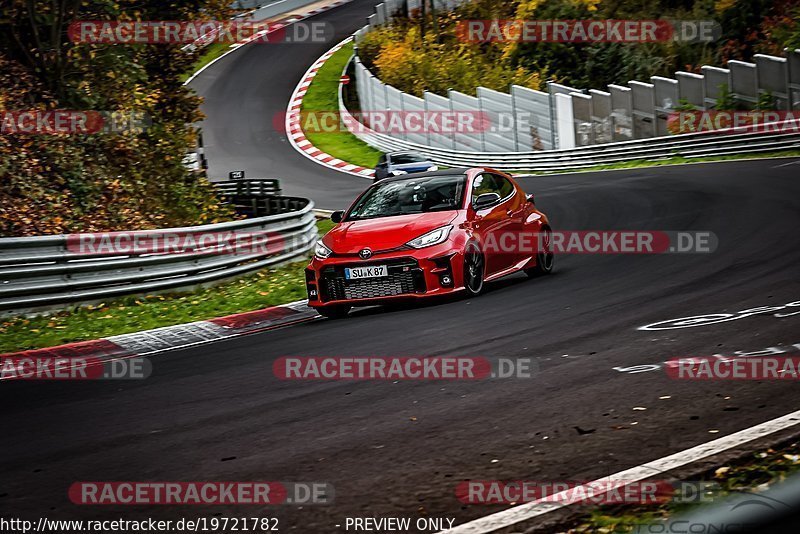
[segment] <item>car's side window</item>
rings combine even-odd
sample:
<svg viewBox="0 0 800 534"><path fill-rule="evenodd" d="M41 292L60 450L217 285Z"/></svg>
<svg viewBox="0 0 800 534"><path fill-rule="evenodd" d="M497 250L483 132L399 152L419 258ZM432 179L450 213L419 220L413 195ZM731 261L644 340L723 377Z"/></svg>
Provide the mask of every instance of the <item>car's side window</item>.
<svg viewBox="0 0 800 534"><path fill-rule="evenodd" d="M387 161L387 156L384 154L383 154L379 157L378 164L378 165L382 165L386 163Z"/></svg>
<svg viewBox="0 0 800 534"><path fill-rule="evenodd" d="M500 184L497 176L488 173L484 173L477 176L473 182L472 193L472 201L474 202L480 194L491 193L497 193L502 198L508 194L504 195L501 190L501 184Z"/></svg>
<svg viewBox="0 0 800 534"><path fill-rule="evenodd" d="M502 176L496 175L492 175L498 188L498 192L503 200L513 193L514 189L513 184L509 180Z"/></svg>

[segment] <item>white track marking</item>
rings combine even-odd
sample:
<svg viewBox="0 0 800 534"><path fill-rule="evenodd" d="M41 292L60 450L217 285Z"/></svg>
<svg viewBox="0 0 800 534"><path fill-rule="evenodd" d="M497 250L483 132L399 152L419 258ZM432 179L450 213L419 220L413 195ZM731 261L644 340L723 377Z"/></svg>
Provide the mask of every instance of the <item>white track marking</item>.
<svg viewBox="0 0 800 534"><path fill-rule="evenodd" d="M594 481L582 486L587 492L601 483L609 487L609 482L617 481L622 486L646 479L658 474L675 469L720 453L787 428L800 424L800 410L720 438ZM548 497L548 502L540 500L514 507L507 510L483 517L445 531L448 534L486 534L545 514L572 504L570 495L576 488Z"/></svg>
<svg viewBox="0 0 800 534"><path fill-rule="evenodd" d="M794 161L778 165L771 167L773 168L777 168L784 167L797 164L800 163L800 160L796 160L798 161Z"/></svg>

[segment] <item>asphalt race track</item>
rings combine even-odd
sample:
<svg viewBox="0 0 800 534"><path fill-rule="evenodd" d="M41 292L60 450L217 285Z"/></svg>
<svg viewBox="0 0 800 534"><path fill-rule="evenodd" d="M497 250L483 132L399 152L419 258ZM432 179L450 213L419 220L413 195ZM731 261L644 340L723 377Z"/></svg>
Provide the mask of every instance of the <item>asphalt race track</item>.
<svg viewBox="0 0 800 534"><path fill-rule="evenodd" d="M639 326L672 318L780 305L798 300L800 197L797 159L748 162L544 177L523 181L558 227L566 229L683 229L715 231L720 248L711 255L603 256L559 256L555 275L530 281L519 275L496 283L481 297L406 309L364 309L341 321L324 320L154 357L152 377L138 383L6 383L1 390L5 429L0 440L3 467L0 505L16 512L66 517L159 515L171 517L193 515L197 510L76 508L67 501L66 488L77 480L244 480L327 481L336 487L335 505L300 509L284 506L266 511L213 509L223 514L273 515L302 532L333 532L346 516L427 514L465 519L485 514L490 507L464 507L455 499L454 486L462 479L589 479L642 463L798 409L796 383L675 381L659 371L627 375L612 368L661 362L675 356L722 354L800 343L796 316L756 315L729 322L678 330L638 331ZM282 382L272 377L272 361L284 356L437 355L540 358L540 372L534 379L456 382ZM593 433L579 435L576 426Z"/></svg>
<svg viewBox="0 0 800 534"><path fill-rule="evenodd" d="M205 100L202 110L207 117L203 124L204 149L209 163L209 175L212 180L226 180L230 170L244 170L247 177L279 177L285 194L312 197L320 209L346 205L372 180L334 171L312 162L293 148L282 131L283 121L291 94L310 65L326 51L364 25L367 17L374 12L375 0L356 0L306 20L330 22L335 32L329 43L294 43L254 44L237 50L201 73L190 84Z"/></svg>
<svg viewBox="0 0 800 534"><path fill-rule="evenodd" d="M425 306L360 309L344 320L317 320L292 327L154 356L152 377L140 382L2 383L3 429L0 439L0 508L9 516L60 518L177 518L204 515L278 517L280 532L340 533L346 517L454 517L457 524L506 507L462 505L455 497L455 486L464 479L589 480L696 445L798 409L796 383L676 381L660 369L633 374L623 369L677 357L732 353L800 343L800 308L777 308L799 300L800 159L772 159L526 178L520 181L559 229L689 230L715 232L720 246L711 254L557 256L555 274L533 281L517 275L492 284L480 298L440 301ZM297 61L260 62L287 53L278 47L253 46L225 58L198 78L197 86L207 98L206 138L212 173L243 166L251 177L263 172L281 177L288 193L309 195L323 207L342 207L363 185L358 178L325 170L303 158L256 116L280 109L303 71L321 52L297 44ZM306 507L79 507L68 502L67 489L73 482L106 480L233 480L325 481L337 488L335 504ZM285 382L272 376L272 363L281 356L434 356L537 357L540 369L534 378L466 382ZM688 316L735 312L761 306L775 306L776 312L690 328L654 331L636 330L642 325ZM356 2L321 16L356 27L368 11L368 2ZM236 69L237 79L221 79Z"/></svg>

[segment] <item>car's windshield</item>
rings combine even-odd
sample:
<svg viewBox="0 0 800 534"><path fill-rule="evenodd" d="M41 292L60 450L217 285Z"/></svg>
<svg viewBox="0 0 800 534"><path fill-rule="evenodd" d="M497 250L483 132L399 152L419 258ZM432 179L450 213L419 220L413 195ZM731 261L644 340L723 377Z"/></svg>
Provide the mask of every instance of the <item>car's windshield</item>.
<svg viewBox="0 0 800 534"><path fill-rule="evenodd" d="M403 164L424 162L429 161L422 156L416 154L408 153L402 153L400 154L392 154L390 157L392 164Z"/></svg>
<svg viewBox="0 0 800 534"><path fill-rule="evenodd" d="M444 175L440 176L414 177L378 182L361 197L347 215L346 220L356 220L410 214L416 214L435 211L457 210L461 206L465 188L466 179L465 175Z"/></svg>

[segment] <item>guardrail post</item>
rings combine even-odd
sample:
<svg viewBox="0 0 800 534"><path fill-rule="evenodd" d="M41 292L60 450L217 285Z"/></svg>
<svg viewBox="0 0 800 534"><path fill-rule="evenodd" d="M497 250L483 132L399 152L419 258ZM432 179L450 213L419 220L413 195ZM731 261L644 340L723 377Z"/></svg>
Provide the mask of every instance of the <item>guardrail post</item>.
<svg viewBox="0 0 800 534"><path fill-rule="evenodd" d="M559 149L567 149L576 147L573 113L572 98L571 94L556 93L553 95L555 102L555 106L557 121L557 126Z"/></svg>
<svg viewBox="0 0 800 534"><path fill-rule="evenodd" d="M693 106L698 110L705 111L704 92L704 77L698 74L680 71L675 73L676 78L678 82L678 90L679 102L684 101Z"/></svg>
<svg viewBox="0 0 800 534"><path fill-rule="evenodd" d="M731 95L747 109L755 109L759 96L756 64L734 60L730 60L727 64L730 71L730 79Z"/></svg>
<svg viewBox="0 0 800 534"><path fill-rule="evenodd" d="M492 152L503 152L516 150L516 143L514 137L509 135L505 130L506 125L502 123L505 116L513 112L512 101L512 97L508 94L482 87L476 88L481 112L490 117L492 126L489 131L484 133L485 150Z"/></svg>
<svg viewBox="0 0 800 534"><path fill-rule="evenodd" d="M633 119L633 132L636 139L650 138L655 136L655 93L653 84L636 81L629 81L628 84L632 91Z"/></svg>
<svg viewBox="0 0 800 534"><path fill-rule="evenodd" d="M721 95L724 88L729 91L729 70L717 67L709 66L702 66L701 71L704 77L704 105L705 109L716 109L717 101Z"/></svg>
<svg viewBox="0 0 800 534"><path fill-rule="evenodd" d="M800 109L800 50L793 50L786 48L784 51L787 57L788 83L787 91L789 96L789 109L795 110Z"/></svg>
<svg viewBox="0 0 800 534"><path fill-rule="evenodd" d="M566 122L562 121L558 114L563 108L558 105L559 100L555 98L555 94L563 94L568 95L573 92L581 94L580 90L567 86L553 82L548 80L546 83L548 92L550 96L551 106L551 113L554 135L554 145L563 148L567 145L574 148L574 129L572 123L572 107L570 102L569 111L569 119L570 141L565 144L561 144L559 136L564 129ZM561 106L564 106L563 99Z"/></svg>
<svg viewBox="0 0 800 534"><path fill-rule="evenodd" d="M773 103L772 109L781 110L789 110L790 106L788 90L789 86L788 73L788 65L787 58L783 58L767 55L757 54L753 56L756 66L757 72L758 94L759 98L765 95L771 95Z"/></svg>
<svg viewBox="0 0 800 534"><path fill-rule="evenodd" d="M611 115L611 93L592 89L589 92L591 96L591 118L593 141L594 144L603 144L612 142Z"/></svg>
<svg viewBox="0 0 800 534"><path fill-rule="evenodd" d="M554 139L552 110L549 93L539 91L516 85L512 85L511 90L513 110L516 126L515 130L517 145L517 151L542 150L551 150L555 148Z"/></svg>
<svg viewBox="0 0 800 534"><path fill-rule="evenodd" d="M612 137L613 141L625 141L633 139L632 114L632 93L631 88L612 84L608 86L611 97L611 105Z"/></svg>
<svg viewBox="0 0 800 534"><path fill-rule="evenodd" d="M585 146L594 144L591 115L592 97L581 93L570 93L571 98L573 115L573 123L576 146Z"/></svg>
<svg viewBox="0 0 800 534"><path fill-rule="evenodd" d="M650 78L654 88L654 96L655 128L656 136L664 136L669 134L667 126L669 115L678 104L679 96L678 84L677 80L655 76Z"/></svg>
<svg viewBox="0 0 800 534"><path fill-rule="evenodd" d="M442 114L450 111L450 103L447 98L425 91L424 96L424 100L426 108L426 113L435 113ZM431 146L439 148L452 148L456 131L451 131L447 133L441 132L429 132L429 141ZM459 125L458 121L453 121L455 125L455 129L458 129ZM435 122L443 126L444 120L440 120Z"/></svg>
<svg viewBox="0 0 800 534"><path fill-rule="evenodd" d="M484 136L485 132L482 126L478 132L473 134L458 132L454 137L455 149L459 151L481 151L485 145L484 140ZM480 104L478 98L449 89L448 94L452 112L460 112L469 111L473 112L477 110L480 114ZM483 119L483 115L479 116Z"/></svg>

